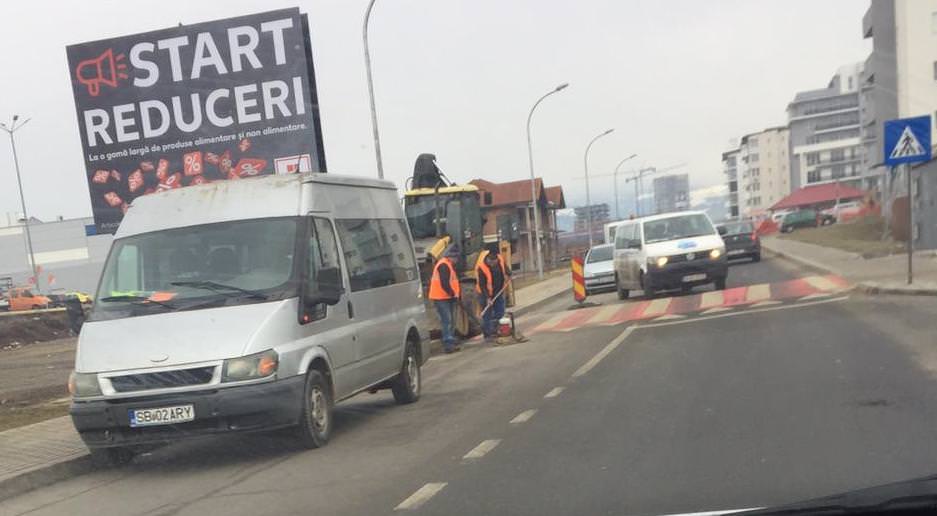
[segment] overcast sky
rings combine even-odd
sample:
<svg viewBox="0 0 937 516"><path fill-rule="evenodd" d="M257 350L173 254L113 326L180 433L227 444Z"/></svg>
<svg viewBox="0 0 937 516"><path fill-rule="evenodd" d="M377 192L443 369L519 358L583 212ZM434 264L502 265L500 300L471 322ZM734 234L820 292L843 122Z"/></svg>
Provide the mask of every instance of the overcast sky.
<svg viewBox="0 0 937 516"><path fill-rule="evenodd" d="M536 171L550 184L562 184L572 205L583 201L583 150L591 137L612 126L616 131L592 147L590 174L608 174L620 159L637 152L634 164L664 166L685 162L693 188L722 182L720 154L734 137L785 122L785 107L796 91L823 87L839 65L866 59L871 44L861 38L861 19L869 3L864 0L697 1L693 0L378 0L371 19L371 50L386 177L402 186L420 152L434 152L447 176L461 183L477 176L501 182L528 177L525 131L526 114L537 97L565 81L572 86L544 102L533 119ZM0 34L0 120L9 121L14 112L33 120L16 135L28 210L40 218L87 216L91 213L65 53L69 44L298 5L309 16L327 163L330 172L373 175L375 170L361 42L361 20L368 0L265 1L231 0L220 2L186 0L63 2L4 2L4 26ZM9 143L4 134L0 146L0 213L20 211ZM594 198L611 202L611 178L599 176L591 182Z"/></svg>

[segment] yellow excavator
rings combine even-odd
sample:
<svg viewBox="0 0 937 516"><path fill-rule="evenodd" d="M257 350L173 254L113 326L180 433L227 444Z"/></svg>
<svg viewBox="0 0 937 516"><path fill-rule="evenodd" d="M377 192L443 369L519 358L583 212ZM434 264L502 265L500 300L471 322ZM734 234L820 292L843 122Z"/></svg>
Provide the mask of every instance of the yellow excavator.
<svg viewBox="0 0 937 516"><path fill-rule="evenodd" d="M485 243L483 234L484 220L481 213L481 193L478 187L470 184L458 185L449 180L436 165L436 157L432 154L421 154L416 161L410 183L404 195L404 209L413 239L424 288L424 295L435 263L450 245L456 244L460 252L455 263L461 285L461 302L457 305L454 321L454 330L459 337L467 338L479 333L478 316L480 309L475 288L475 265L491 243ZM511 243L498 237L497 245L507 264L511 264ZM513 286L509 284L506 293L507 306L513 306L514 297ZM430 317L435 317L435 311L429 310Z"/></svg>

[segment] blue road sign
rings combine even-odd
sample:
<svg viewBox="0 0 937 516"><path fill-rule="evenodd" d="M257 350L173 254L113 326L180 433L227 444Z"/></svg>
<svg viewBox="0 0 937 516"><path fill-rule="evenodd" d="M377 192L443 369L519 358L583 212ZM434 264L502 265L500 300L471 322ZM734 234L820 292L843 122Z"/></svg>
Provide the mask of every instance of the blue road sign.
<svg viewBox="0 0 937 516"><path fill-rule="evenodd" d="M893 166L906 163L925 162L930 161L932 157L931 146L931 119L930 115L884 121L884 163L889 166Z"/></svg>

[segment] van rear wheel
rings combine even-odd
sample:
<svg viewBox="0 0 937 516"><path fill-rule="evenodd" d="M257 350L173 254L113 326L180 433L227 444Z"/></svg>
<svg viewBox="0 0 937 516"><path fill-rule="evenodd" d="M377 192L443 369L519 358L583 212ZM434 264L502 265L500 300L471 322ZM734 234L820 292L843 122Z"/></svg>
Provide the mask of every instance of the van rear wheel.
<svg viewBox="0 0 937 516"><path fill-rule="evenodd" d="M312 369L307 373L304 392L303 403L298 433L300 444L304 447L312 449L321 447L326 445L331 433L333 416L332 412L333 404L330 386L323 373L318 370Z"/></svg>
<svg viewBox="0 0 937 516"><path fill-rule="evenodd" d="M392 380L391 388L395 401L399 404L407 404L415 402L419 400L421 389L421 378L420 359L415 342L410 341L407 345L403 363L400 371L396 377Z"/></svg>

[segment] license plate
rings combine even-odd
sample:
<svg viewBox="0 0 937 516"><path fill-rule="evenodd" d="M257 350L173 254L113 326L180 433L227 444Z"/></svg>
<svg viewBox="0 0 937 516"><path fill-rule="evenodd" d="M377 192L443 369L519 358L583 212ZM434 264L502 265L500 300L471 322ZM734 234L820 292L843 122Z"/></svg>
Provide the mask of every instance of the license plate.
<svg viewBox="0 0 937 516"><path fill-rule="evenodd" d="M696 281L705 280L707 276L704 272L699 274L695 274L687 275L682 278L683 282L691 282Z"/></svg>
<svg viewBox="0 0 937 516"><path fill-rule="evenodd" d="M195 420L194 407L192 404L146 409L135 409L129 411L130 421L130 427L136 427L162 425L173 424L191 421Z"/></svg>
<svg viewBox="0 0 937 516"><path fill-rule="evenodd" d="M727 252L727 256L731 256L743 254L746 251L743 249L734 249L736 250L731 250Z"/></svg>

